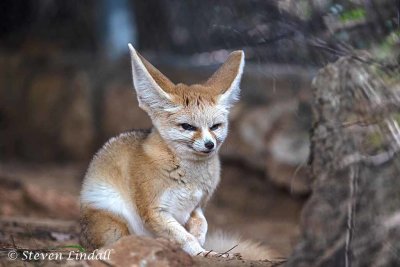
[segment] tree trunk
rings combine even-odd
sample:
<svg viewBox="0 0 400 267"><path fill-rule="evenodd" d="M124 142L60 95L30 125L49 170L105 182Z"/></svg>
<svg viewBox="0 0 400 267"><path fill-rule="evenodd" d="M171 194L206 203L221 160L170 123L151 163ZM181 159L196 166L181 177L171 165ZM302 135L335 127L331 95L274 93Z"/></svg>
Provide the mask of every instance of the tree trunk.
<svg viewBox="0 0 400 267"><path fill-rule="evenodd" d="M302 213L302 236L294 252L288 262L287 266L399 266L400 262L400 193L400 168L399 87L398 76L386 73L376 64L371 63L367 55L360 54L359 56L342 58L322 69L313 82L314 101L313 106L314 123L311 140L311 172L315 180L312 194Z"/></svg>

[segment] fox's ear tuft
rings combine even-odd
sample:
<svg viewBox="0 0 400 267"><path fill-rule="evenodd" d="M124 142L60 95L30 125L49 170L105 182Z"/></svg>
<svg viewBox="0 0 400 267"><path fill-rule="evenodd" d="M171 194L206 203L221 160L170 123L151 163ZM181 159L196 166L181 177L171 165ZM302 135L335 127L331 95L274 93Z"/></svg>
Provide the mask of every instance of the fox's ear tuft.
<svg viewBox="0 0 400 267"><path fill-rule="evenodd" d="M214 90L217 90L218 100L219 104L229 108L239 99L240 91L240 83L245 63L245 56L243 50L239 50L231 53L225 62L212 76L206 83L207 86L213 87Z"/></svg>
<svg viewBox="0 0 400 267"><path fill-rule="evenodd" d="M157 109L170 109L175 107L172 101L171 96L169 93L175 85L165 76L151 64L138 53L136 51L130 43L128 46L130 51L132 67L133 84L137 94L139 105L141 108L148 112Z"/></svg>

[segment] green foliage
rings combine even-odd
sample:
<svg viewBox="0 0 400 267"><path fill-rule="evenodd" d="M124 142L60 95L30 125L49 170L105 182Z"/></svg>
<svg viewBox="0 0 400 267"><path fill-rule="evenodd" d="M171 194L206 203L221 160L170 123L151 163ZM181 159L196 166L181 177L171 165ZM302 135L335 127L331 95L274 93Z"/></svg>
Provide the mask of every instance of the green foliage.
<svg viewBox="0 0 400 267"><path fill-rule="evenodd" d="M85 252L86 251L85 248L78 244L79 245L68 245L58 247L60 248L73 248L77 249L81 252Z"/></svg>
<svg viewBox="0 0 400 267"><path fill-rule="evenodd" d="M397 57L399 52L398 53L398 48L397 48L400 43L400 30L397 30L392 32L384 38L382 42L378 45L372 51L376 58L381 60L388 59L393 59Z"/></svg>
<svg viewBox="0 0 400 267"><path fill-rule="evenodd" d="M358 8L343 12L339 17L341 22L358 21L363 20L366 18L366 14L365 9L361 8Z"/></svg>
<svg viewBox="0 0 400 267"><path fill-rule="evenodd" d="M377 132L374 132L369 135L367 141L368 139L368 144L372 146L374 149L378 149L382 147L384 140L384 139L381 133Z"/></svg>
<svg viewBox="0 0 400 267"><path fill-rule="evenodd" d="M397 30L392 32L386 37L385 42L386 42L390 45L393 45L400 44L400 30Z"/></svg>
<svg viewBox="0 0 400 267"><path fill-rule="evenodd" d="M400 124L400 113L396 113L393 115L393 119L399 124Z"/></svg>

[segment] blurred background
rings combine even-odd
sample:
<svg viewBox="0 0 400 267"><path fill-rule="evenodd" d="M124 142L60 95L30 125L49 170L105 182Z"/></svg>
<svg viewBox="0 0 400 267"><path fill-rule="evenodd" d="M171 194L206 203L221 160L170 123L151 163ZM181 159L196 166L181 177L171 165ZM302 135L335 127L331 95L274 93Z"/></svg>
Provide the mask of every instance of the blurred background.
<svg viewBox="0 0 400 267"><path fill-rule="evenodd" d="M399 63L400 31L399 0L229 0L225 1L131 0L89 0L73 1L51 0L1 0L0 5L0 214L3 227L0 231L0 244L9 242L9 234L3 224L14 218L28 222L45 219L70 222L73 227L68 238L13 234L16 241L30 245L34 236L36 245L77 241L77 219L79 215L79 189L87 166L92 156L107 139L124 131L151 127L150 119L138 107L131 80L130 62L127 43L131 42L143 55L174 82L194 83L204 81L212 74L232 50L241 49L245 51L247 61L242 82L242 99L231 112L231 132L221 151L223 168L221 185L208 208L207 215L211 227L239 233L246 237L262 241L286 256L290 254L299 234L299 217L302 206L310 193L312 181L307 169L309 150L309 130L312 124L311 98L311 82L318 69L344 55L351 55L354 49L367 50L376 59L395 64Z"/></svg>

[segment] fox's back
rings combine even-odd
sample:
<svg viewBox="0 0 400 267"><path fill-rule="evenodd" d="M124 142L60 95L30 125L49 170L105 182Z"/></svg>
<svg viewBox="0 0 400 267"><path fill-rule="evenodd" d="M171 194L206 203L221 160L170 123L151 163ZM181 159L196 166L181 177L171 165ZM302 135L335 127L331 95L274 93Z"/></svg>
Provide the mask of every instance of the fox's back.
<svg viewBox="0 0 400 267"><path fill-rule="evenodd" d="M132 164L135 165L140 163L143 159L142 145L145 139L149 136L150 130L135 130L123 133L117 136L112 138L107 142L103 146L95 155L92 160L85 176L83 190L85 190L85 185L95 181L98 182L103 182L118 186L121 181L123 180L124 172L133 167Z"/></svg>

